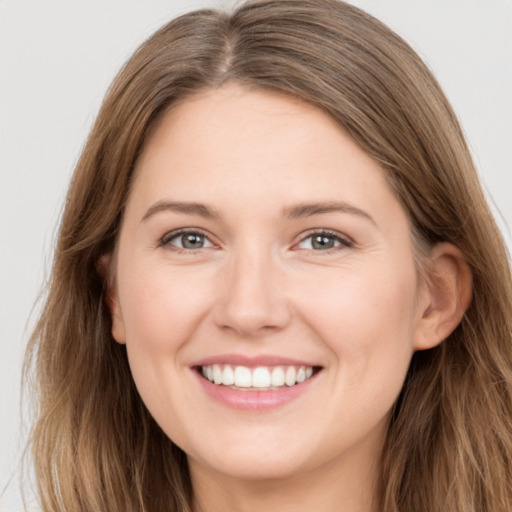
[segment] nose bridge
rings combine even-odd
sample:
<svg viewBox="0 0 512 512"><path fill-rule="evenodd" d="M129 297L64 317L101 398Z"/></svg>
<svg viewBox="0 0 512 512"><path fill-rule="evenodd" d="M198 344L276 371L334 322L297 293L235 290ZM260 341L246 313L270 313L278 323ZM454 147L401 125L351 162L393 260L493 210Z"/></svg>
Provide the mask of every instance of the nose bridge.
<svg viewBox="0 0 512 512"><path fill-rule="evenodd" d="M228 264L224 278L225 287L223 299L219 305L217 320L220 325L225 328L230 328L245 336L254 336L270 330L276 330L285 326L289 319L289 314L284 285L283 273L277 257L270 248L261 243L252 240L233 251Z"/></svg>

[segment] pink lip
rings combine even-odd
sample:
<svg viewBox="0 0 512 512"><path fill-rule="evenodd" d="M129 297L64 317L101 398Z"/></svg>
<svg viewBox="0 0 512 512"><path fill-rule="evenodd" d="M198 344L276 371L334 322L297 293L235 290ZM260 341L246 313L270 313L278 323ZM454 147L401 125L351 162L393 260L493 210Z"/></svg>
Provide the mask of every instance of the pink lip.
<svg viewBox="0 0 512 512"><path fill-rule="evenodd" d="M284 405L304 394L315 383L320 372L315 374L304 382L289 387L284 386L274 390L258 391L244 391L221 385L217 385L204 378L195 368L193 372L202 388L210 398L223 405L235 410L246 411L261 412L274 409Z"/></svg>
<svg viewBox="0 0 512 512"><path fill-rule="evenodd" d="M286 365L293 366L318 366L306 361L290 358L271 355L251 356L247 356L239 354L223 354L225 355L212 356L201 360L193 364L192 367L204 366L216 364L228 364L236 366L239 365L249 367Z"/></svg>

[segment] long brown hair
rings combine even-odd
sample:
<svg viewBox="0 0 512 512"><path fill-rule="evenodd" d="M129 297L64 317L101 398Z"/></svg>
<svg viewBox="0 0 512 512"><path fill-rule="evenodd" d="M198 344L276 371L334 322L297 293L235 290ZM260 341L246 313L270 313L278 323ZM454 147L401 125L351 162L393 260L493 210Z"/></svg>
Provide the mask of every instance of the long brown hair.
<svg viewBox="0 0 512 512"><path fill-rule="evenodd" d="M512 506L512 293L511 274L505 247L485 200L457 119L433 76L407 44L383 24L358 9L337 0L256 0L243 4L231 14L206 9L181 16L162 28L138 49L113 82L78 162L66 201L44 310L30 342L26 365L37 375L39 411L30 441L44 512L82 512L189 511L192 493L185 454L166 437L148 413L133 384L124 347L111 339L109 314L104 301L105 277L97 267L102 256L113 251L135 163L149 132L162 112L195 92L233 81L247 87L271 90L299 98L327 112L383 169L409 216L416 239L427 245L446 240L461 249L473 274L473 302L458 328L439 347L414 354L404 387L393 411L382 460L380 501L382 512L507 512Z"/></svg>

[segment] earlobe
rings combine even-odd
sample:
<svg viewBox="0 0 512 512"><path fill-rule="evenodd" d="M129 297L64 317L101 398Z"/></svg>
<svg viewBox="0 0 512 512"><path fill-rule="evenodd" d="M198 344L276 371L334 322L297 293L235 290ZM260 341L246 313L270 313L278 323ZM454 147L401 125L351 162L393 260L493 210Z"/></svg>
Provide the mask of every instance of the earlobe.
<svg viewBox="0 0 512 512"><path fill-rule="evenodd" d="M104 299L111 316L111 333L114 340L121 344L125 344L126 340L124 322L120 306L115 279L112 275L111 260L112 254L108 254L103 256L98 260L97 267L97 271L105 284L105 292Z"/></svg>
<svg viewBox="0 0 512 512"><path fill-rule="evenodd" d="M414 344L414 350L424 350L432 348L440 343L449 336L458 325L471 302L472 290L472 273L461 251L450 243L439 243L432 250L425 268L426 279L423 285L426 299L422 305L421 317L416 332Z"/></svg>

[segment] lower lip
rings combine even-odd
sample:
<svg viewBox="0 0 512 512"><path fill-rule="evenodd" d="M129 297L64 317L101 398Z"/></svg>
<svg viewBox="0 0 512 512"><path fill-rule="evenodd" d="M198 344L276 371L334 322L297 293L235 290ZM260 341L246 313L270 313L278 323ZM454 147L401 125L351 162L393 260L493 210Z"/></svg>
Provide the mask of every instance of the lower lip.
<svg viewBox="0 0 512 512"><path fill-rule="evenodd" d="M318 373L303 382L290 387L286 386L274 390L256 391L242 391L221 385L217 385L202 377L198 372L194 370L199 381L203 388L210 397L228 407L239 410L252 411L262 411L274 409L284 405L290 402L306 392L318 375Z"/></svg>

